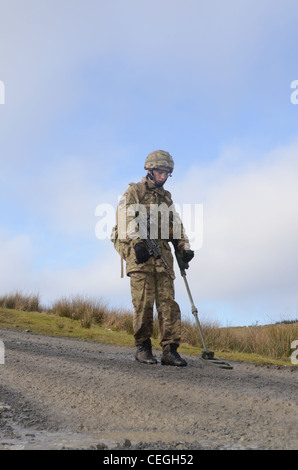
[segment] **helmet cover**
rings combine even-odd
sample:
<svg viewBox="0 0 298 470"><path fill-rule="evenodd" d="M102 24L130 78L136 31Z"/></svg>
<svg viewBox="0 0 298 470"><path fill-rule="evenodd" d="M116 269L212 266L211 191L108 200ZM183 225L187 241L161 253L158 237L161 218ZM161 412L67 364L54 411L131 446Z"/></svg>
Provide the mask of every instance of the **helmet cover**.
<svg viewBox="0 0 298 470"><path fill-rule="evenodd" d="M169 168L172 172L174 168L174 162L172 156L167 152L163 150L158 150L151 152L147 157L145 163L144 169L151 170L156 168L165 167Z"/></svg>

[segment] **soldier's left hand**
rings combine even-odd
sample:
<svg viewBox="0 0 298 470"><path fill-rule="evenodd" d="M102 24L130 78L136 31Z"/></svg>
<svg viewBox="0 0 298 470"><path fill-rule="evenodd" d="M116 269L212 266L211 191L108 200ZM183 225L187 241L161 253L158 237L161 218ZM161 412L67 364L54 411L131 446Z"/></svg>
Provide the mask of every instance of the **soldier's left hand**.
<svg viewBox="0 0 298 470"><path fill-rule="evenodd" d="M194 251L189 249L185 249L187 250L183 250L182 257L182 259L184 263L188 263L193 259L194 255Z"/></svg>

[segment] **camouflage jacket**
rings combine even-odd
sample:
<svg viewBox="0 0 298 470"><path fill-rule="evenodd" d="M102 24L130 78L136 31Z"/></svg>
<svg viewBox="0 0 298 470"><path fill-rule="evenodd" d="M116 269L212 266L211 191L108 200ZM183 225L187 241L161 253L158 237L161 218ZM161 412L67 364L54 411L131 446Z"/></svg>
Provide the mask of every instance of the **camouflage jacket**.
<svg viewBox="0 0 298 470"><path fill-rule="evenodd" d="M169 243L170 241L179 252L189 247L189 241L184 231L183 225L179 216L175 210L170 191L157 187L144 177L140 183L130 183L129 187L119 201L117 211L117 222L121 254L126 263L126 273L128 276L133 272L146 272L150 273L159 272L167 272L174 279L173 257ZM168 231L165 235L161 228L161 217L160 213L156 218L158 222L158 237L156 238L160 248L160 252L170 267L168 270L161 259L155 259L152 255L146 263L136 264L136 257L134 249L135 244L142 241L137 223L137 216L140 215L140 205L149 212L152 207L163 207L167 208L171 207L171 211L168 211L168 217L167 221ZM122 219L123 214L126 215ZM176 230L178 226L178 233Z"/></svg>

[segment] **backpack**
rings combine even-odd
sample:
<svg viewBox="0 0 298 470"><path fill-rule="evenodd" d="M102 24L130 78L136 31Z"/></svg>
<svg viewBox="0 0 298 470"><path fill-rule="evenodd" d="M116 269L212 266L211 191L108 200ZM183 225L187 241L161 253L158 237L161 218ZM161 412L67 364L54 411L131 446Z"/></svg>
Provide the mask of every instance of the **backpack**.
<svg viewBox="0 0 298 470"><path fill-rule="evenodd" d="M120 241L118 233L118 228L117 224L113 227L110 238L112 242L114 245L115 250L117 251L121 258L121 279L123 276L123 260L125 260L124 244L125 243ZM146 190L145 184L142 182L138 182L140 183L131 183L128 185L132 188L135 193L136 198L136 202L139 203L141 202L145 194Z"/></svg>

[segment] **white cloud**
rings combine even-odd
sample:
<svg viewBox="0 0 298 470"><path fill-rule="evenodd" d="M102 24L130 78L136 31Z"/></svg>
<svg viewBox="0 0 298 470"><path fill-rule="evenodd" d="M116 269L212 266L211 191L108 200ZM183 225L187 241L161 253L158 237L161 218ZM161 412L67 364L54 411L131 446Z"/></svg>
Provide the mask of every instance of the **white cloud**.
<svg viewBox="0 0 298 470"><path fill-rule="evenodd" d="M32 267L32 260L34 256L34 249L30 237L27 235L21 235L13 236L2 230L0 232L0 264L1 268L0 273L0 280L1 292L6 293L12 290L17 290L20 288L28 288L32 281L31 276L33 274Z"/></svg>
<svg viewBox="0 0 298 470"><path fill-rule="evenodd" d="M255 311L261 307L266 309L267 314L280 315L290 308L295 315L298 307L297 285L298 273L298 254L297 250L298 228L298 188L297 184L298 164L298 145L296 143L286 148L279 148L257 161L246 162L243 167L233 164L234 159L224 156L206 168L194 168L184 181L178 182L174 192L177 200L184 198L184 188L188 187L188 197L192 202L203 203L204 207L203 247L196 254L195 260L191 266L190 273L197 281L203 302L216 302L230 305L231 309L246 303Z"/></svg>
<svg viewBox="0 0 298 470"><path fill-rule="evenodd" d="M92 262L80 268L65 268L58 271L46 269L41 271L39 283L41 287L40 291L42 294L42 301L48 304L62 297L67 297L75 295L83 295L90 296L94 298L101 298L111 307L117 307L122 306L126 308L132 308L130 296L129 283L128 278L120 279L120 264L119 255L113 252L113 247L111 243L111 247L105 255L103 253Z"/></svg>
<svg viewBox="0 0 298 470"><path fill-rule="evenodd" d="M84 295L102 299L112 307L122 306L127 308L131 308L129 284L128 278L120 279L120 259L110 241L95 241L99 251L95 256L94 260L79 267L55 266L49 267L43 264L39 258L32 239L30 235L22 235L14 236L2 230L0 236L0 263L1 267L0 276L0 295L18 291L26 293L36 293L40 295L41 303L50 306L52 302L62 297L77 295Z"/></svg>

